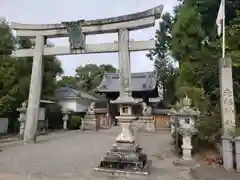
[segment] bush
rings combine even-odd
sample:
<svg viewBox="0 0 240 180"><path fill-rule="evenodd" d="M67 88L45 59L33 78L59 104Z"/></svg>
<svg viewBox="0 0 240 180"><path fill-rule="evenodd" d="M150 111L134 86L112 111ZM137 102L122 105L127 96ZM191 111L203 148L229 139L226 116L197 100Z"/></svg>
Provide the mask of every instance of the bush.
<svg viewBox="0 0 240 180"><path fill-rule="evenodd" d="M71 116L69 122L68 127L69 125L69 129L75 130L80 128L79 127L81 126L82 121L82 117L78 116Z"/></svg>
<svg viewBox="0 0 240 180"><path fill-rule="evenodd" d="M217 115L213 114L215 115L204 116L199 119L196 123L196 127L198 131L198 133L193 136L192 139L193 152L196 152L203 149L211 149L216 148L217 143L219 143L221 139L222 132L221 125L221 118L219 114Z"/></svg>

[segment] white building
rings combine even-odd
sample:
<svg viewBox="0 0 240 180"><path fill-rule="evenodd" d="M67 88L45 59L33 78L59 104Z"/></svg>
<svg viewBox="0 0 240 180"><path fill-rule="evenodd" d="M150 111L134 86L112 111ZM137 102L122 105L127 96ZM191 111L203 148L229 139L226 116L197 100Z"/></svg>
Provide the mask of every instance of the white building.
<svg viewBox="0 0 240 180"><path fill-rule="evenodd" d="M67 109L71 110L75 112L86 112L87 109L91 103L91 102L95 101L99 100L98 99L91 95L85 92L81 91L68 87L62 87L56 90L56 96L60 105L61 105L63 109Z"/></svg>

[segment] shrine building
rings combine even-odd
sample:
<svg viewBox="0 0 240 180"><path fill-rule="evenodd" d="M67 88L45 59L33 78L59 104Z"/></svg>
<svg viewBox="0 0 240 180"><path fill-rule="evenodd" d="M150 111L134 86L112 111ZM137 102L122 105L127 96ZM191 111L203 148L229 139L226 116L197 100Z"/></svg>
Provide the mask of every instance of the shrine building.
<svg viewBox="0 0 240 180"><path fill-rule="evenodd" d="M161 105L162 99L159 95L159 90L156 78L154 76L153 72L145 72L141 73L131 73L132 92L132 96L136 99L138 99L144 102L152 108L152 115L155 122L155 129L169 129L169 122L170 116L166 114L170 111ZM119 108L117 104L110 104L110 100L116 100L119 95L120 84L119 75L116 73L105 73L102 81L98 87L97 93L105 96L106 100L104 108L99 106L97 101L96 110L97 116L100 121L101 128L107 127L106 128L112 127L115 116L119 116ZM142 116L142 108L141 104L138 104L133 107L133 114L138 117Z"/></svg>

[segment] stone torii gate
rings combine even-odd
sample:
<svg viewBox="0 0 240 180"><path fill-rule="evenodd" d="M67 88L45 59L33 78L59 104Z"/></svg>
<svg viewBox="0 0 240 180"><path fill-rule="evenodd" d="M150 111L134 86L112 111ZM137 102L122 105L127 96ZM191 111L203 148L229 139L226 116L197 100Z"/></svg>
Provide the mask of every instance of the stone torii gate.
<svg viewBox="0 0 240 180"><path fill-rule="evenodd" d="M85 21L83 20L72 22L65 22L58 24L28 24L12 23L11 25L12 29L16 30L16 35L19 37L27 37L35 39L35 47L32 49L19 49L14 53L15 57L33 57L33 61L28 104L24 137L24 143L35 143L36 141L37 118L42 86L43 68L43 62L42 57L45 56L66 55L77 54L106 53L118 52L119 59L121 88L120 91L120 96L124 94L124 90L127 87L122 87L123 85L128 86L131 90L130 65L130 51L137 51L150 50L155 48L155 40L141 41L129 41L129 31L152 27L155 25L155 20L160 18L162 12L163 6L161 5L145 11L127 15L116 17ZM111 43L91 44L85 44L86 35L104 34L102 33L118 33L118 42ZM70 45L69 47L45 47L47 38L57 38L59 37L69 37Z"/></svg>

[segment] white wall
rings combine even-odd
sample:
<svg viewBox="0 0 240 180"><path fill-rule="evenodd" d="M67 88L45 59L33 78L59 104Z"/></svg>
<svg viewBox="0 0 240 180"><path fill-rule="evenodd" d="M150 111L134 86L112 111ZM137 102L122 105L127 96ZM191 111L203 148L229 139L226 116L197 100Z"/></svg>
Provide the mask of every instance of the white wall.
<svg viewBox="0 0 240 180"><path fill-rule="evenodd" d="M76 104L77 106L76 111L79 112L83 112L87 110L87 108L85 108L89 106L84 106L82 104L81 105L79 101L75 102L78 104Z"/></svg>
<svg viewBox="0 0 240 180"><path fill-rule="evenodd" d="M0 133L7 133L8 127L8 118L0 118Z"/></svg>
<svg viewBox="0 0 240 180"><path fill-rule="evenodd" d="M83 109L85 109L90 106L90 105L92 101L86 99L80 98L82 99L67 99L59 101L59 102L63 109L65 108L68 109L72 110L76 112L82 112Z"/></svg>
<svg viewBox="0 0 240 180"><path fill-rule="evenodd" d="M46 109L44 108L39 108L38 115L38 120L45 120Z"/></svg>
<svg viewBox="0 0 240 180"><path fill-rule="evenodd" d="M59 101L59 102L63 109L67 109L75 111L77 110L77 100L75 99L65 99L67 100L63 100Z"/></svg>

